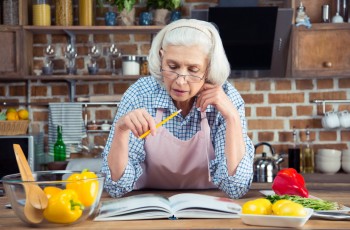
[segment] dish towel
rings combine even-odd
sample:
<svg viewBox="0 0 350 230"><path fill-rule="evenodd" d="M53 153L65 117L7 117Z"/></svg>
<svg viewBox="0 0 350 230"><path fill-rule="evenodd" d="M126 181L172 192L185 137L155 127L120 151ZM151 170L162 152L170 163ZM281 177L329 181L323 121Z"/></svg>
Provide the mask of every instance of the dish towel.
<svg viewBox="0 0 350 230"><path fill-rule="evenodd" d="M81 143L83 138L87 136L86 130L83 119L83 113L82 104L78 103L49 103L49 155L53 156L54 150L54 145L56 141L57 137L57 126L62 124L62 134L63 140L66 145L66 155L68 159L70 155L72 145L79 146Z"/></svg>

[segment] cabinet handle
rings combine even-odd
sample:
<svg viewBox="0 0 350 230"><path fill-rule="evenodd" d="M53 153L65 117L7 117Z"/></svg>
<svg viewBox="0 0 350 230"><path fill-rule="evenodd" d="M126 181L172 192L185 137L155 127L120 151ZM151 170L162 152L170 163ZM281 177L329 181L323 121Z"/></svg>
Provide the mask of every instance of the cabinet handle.
<svg viewBox="0 0 350 230"><path fill-rule="evenodd" d="M332 62L324 62L323 65L323 67L327 68L331 68L332 66Z"/></svg>

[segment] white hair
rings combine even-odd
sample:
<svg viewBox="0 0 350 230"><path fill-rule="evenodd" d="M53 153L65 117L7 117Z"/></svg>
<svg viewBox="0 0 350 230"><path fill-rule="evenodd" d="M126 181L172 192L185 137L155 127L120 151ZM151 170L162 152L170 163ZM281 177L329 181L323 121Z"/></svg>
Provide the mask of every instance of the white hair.
<svg viewBox="0 0 350 230"><path fill-rule="evenodd" d="M193 19L181 19L171 23L163 28L154 38L151 47L149 55L149 69L151 74L160 82L162 82L162 76L160 71L161 61L160 50L170 45L190 46L199 45L208 55L209 65L207 71L207 77L208 81L214 84L221 85L225 82L230 74L230 65L226 56L219 33L215 27L211 23L204 21Z"/></svg>

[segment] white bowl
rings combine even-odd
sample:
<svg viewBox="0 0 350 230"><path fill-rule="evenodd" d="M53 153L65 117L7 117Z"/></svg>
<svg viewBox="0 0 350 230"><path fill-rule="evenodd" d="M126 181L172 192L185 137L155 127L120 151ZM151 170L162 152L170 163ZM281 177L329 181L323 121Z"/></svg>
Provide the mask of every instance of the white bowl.
<svg viewBox="0 0 350 230"><path fill-rule="evenodd" d="M334 163L339 162L341 162L341 158L340 157L338 158L322 157L323 156L315 156L315 161L319 161L327 163L330 162Z"/></svg>
<svg viewBox="0 0 350 230"><path fill-rule="evenodd" d="M346 156L350 157L350 149L346 149L348 150L343 150L342 152L342 156Z"/></svg>
<svg viewBox="0 0 350 230"><path fill-rule="evenodd" d="M350 173L350 160L348 161L343 161L341 167L344 172L349 173Z"/></svg>
<svg viewBox="0 0 350 230"><path fill-rule="evenodd" d="M312 215L313 213L313 209L307 208L305 208L308 214L304 217L285 216L269 215L262 215L244 214L240 214L241 219L243 223L248 225L263 226L284 227L298 228L303 226L309 219Z"/></svg>
<svg viewBox="0 0 350 230"><path fill-rule="evenodd" d="M344 161L350 161L350 156L342 156L341 160Z"/></svg>
<svg viewBox="0 0 350 230"><path fill-rule="evenodd" d="M333 174L337 173L340 169L341 167L341 163L340 161L335 163L333 162L329 162L317 161L315 162L316 168L316 170L323 173L329 174Z"/></svg>
<svg viewBox="0 0 350 230"><path fill-rule="evenodd" d="M322 156L337 157L341 157L342 152L340 150L332 149L320 149L317 151L317 155L321 156L322 154Z"/></svg>

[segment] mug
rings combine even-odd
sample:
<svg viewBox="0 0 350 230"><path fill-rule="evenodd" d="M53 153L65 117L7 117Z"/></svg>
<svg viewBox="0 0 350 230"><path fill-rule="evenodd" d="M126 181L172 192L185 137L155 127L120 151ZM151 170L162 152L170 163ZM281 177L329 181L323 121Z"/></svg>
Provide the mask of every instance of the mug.
<svg viewBox="0 0 350 230"><path fill-rule="evenodd" d="M322 119L322 126L327 129L331 129L336 128L340 126L340 122L339 119L338 114L339 113L332 111L325 113L323 118Z"/></svg>
<svg viewBox="0 0 350 230"><path fill-rule="evenodd" d="M346 110L343 111L339 112L338 113L338 117L340 125L343 128L349 128L350 126L350 112Z"/></svg>

